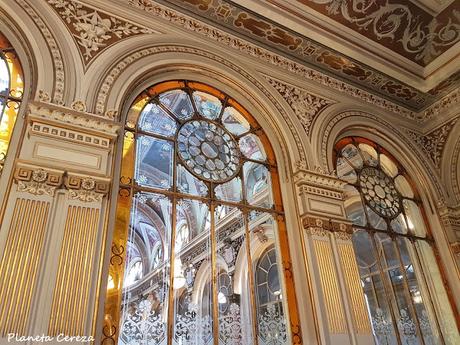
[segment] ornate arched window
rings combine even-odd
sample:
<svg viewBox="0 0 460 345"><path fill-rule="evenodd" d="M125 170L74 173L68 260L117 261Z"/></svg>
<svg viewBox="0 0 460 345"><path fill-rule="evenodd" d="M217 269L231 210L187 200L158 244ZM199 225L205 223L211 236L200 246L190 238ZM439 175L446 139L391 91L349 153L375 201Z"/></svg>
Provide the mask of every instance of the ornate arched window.
<svg viewBox="0 0 460 345"><path fill-rule="evenodd" d="M335 147L337 175L348 183L345 204L348 216L353 223L355 230L352 238L366 301L373 328L374 336L378 344L456 344L460 343L456 322L437 262L434 242L429 230L419 195L406 171L389 152L371 141L356 137L348 137L339 141Z"/></svg>
<svg viewBox="0 0 460 345"><path fill-rule="evenodd" d="M121 316L119 323L115 317L110 329L119 329L118 342L125 344L204 344L269 344L273 345L290 343L286 330L285 313L288 309L283 298L277 246L277 229L284 224L274 156L267 137L253 117L231 97L207 85L185 81L171 81L156 85L144 91L135 101L129 111L126 123L114 245L110 269L110 282L106 310L118 309ZM156 264L139 279L127 285L132 279L122 271L134 267L128 260L122 265L114 264L116 258L121 258L127 240L132 238L134 233L145 242L149 241L142 229L148 225L156 229L162 244L162 256L155 256ZM276 308L267 308L266 298L259 296L258 273L268 259L269 285L276 282Z"/></svg>
<svg viewBox="0 0 460 345"><path fill-rule="evenodd" d="M23 80L22 69L16 53L8 40L0 33L0 175L3 167L12 133L23 94Z"/></svg>

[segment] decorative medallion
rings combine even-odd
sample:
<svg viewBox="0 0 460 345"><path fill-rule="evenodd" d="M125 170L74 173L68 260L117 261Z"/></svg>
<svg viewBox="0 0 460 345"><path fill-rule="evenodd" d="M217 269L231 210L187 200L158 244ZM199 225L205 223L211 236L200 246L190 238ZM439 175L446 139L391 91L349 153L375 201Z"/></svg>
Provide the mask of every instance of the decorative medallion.
<svg viewBox="0 0 460 345"><path fill-rule="evenodd" d="M359 182L366 204L374 211L381 216L386 217L394 218L400 213L401 205L401 199L392 179L381 170L373 167L364 167L359 174Z"/></svg>
<svg viewBox="0 0 460 345"><path fill-rule="evenodd" d="M226 129L215 123L207 120L192 120L184 124L180 129L178 135L178 150L179 156L189 171L197 177L216 182L221 183L231 179L239 172L241 164L239 149L237 144L231 135Z"/></svg>

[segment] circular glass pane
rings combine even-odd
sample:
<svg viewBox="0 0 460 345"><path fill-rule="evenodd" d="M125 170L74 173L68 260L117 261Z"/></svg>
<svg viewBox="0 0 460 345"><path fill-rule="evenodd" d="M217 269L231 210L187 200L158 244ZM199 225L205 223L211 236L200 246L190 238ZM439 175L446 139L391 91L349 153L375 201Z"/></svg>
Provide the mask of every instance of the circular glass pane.
<svg viewBox="0 0 460 345"><path fill-rule="evenodd" d="M193 120L186 123L180 128L177 139L179 156L188 170L195 176L216 182L224 182L231 179L238 173L241 163L240 155L237 144L227 130L219 125L206 120Z"/></svg>
<svg viewBox="0 0 460 345"><path fill-rule="evenodd" d="M359 184L366 204L375 212L379 215L385 217L394 218L400 213L401 207L401 200L392 179L381 170L373 167L364 167L359 174Z"/></svg>

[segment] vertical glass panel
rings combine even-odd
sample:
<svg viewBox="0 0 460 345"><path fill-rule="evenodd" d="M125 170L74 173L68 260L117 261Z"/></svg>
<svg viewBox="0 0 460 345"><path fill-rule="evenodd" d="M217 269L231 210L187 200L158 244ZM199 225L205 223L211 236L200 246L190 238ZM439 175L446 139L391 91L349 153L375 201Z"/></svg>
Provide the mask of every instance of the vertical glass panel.
<svg viewBox="0 0 460 345"><path fill-rule="evenodd" d="M137 142L136 164L135 175L136 182L140 185L145 186L164 189L169 189L172 185L173 161L173 156L174 148L171 142L143 135L139 135Z"/></svg>
<svg viewBox="0 0 460 345"><path fill-rule="evenodd" d="M363 160L359 152L358 148L354 145L352 144L348 144L343 148L341 152L342 156L346 158L356 169L358 169L362 168L363 164Z"/></svg>
<svg viewBox="0 0 460 345"><path fill-rule="evenodd" d="M159 97L160 102L178 118L182 120L191 118L194 111L189 95L185 91L181 90L173 90L161 94Z"/></svg>
<svg viewBox="0 0 460 345"><path fill-rule="evenodd" d="M256 135L252 134L248 134L239 140L239 146L241 151L245 157L250 159L262 161L266 161L266 154L263 148L263 146L260 140Z"/></svg>
<svg viewBox="0 0 460 345"><path fill-rule="evenodd" d="M349 183L356 183L357 181L357 175L355 169L350 166L345 158L341 157L340 156L337 160L337 176L342 179Z"/></svg>
<svg viewBox="0 0 460 345"><path fill-rule="evenodd" d="M249 227L251 238L251 256L253 264L256 307L256 319L258 323L258 339L260 345L279 344L288 344L287 336L286 323L283 304L283 290L281 282L281 268L278 264L278 258L276 246L276 223L270 214L252 211L249 217Z"/></svg>
<svg viewBox="0 0 460 345"><path fill-rule="evenodd" d="M177 128L177 124L175 120L164 111L161 107L156 104L151 103L146 105L142 112L139 122L139 126L140 130L148 132L165 136L174 136Z"/></svg>
<svg viewBox="0 0 460 345"><path fill-rule="evenodd" d="M231 107L226 107L223 114L222 118L222 122L226 129L235 136L239 136L249 131L250 130L250 126L248 122L241 113L236 110L235 108Z"/></svg>
<svg viewBox="0 0 460 345"><path fill-rule="evenodd" d="M219 185L215 187L215 195L218 200L228 201L233 202L240 202L242 199L242 186L240 177L236 177L228 182Z"/></svg>
<svg viewBox="0 0 460 345"><path fill-rule="evenodd" d="M372 241L368 233L362 230L361 231L357 231L353 234L352 239L353 244L357 262L361 277L364 277L377 272L379 268Z"/></svg>
<svg viewBox="0 0 460 345"><path fill-rule="evenodd" d="M268 208L271 208L273 205L273 200L271 184L271 176L269 171L264 165L256 163L250 162L246 162L243 166L243 170L245 185L245 190L247 202L251 205Z"/></svg>
<svg viewBox="0 0 460 345"><path fill-rule="evenodd" d="M198 112L203 116L209 119L213 119L213 120L218 118L221 112L222 106L221 101L216 97L212 95L199 91L193 92L193 97Z"/></svg>
<svg viewBox="0 0 460 345"><path fill-rule="evenodd" d="M398 172L398 168L394 162L384 154L380 154L379 159L380 157L380 165L383 171L388 175L392 177L396 176Z"/></svg>
<svg viewBox="0 0 460 345"><path fill-rule="evenodd" d="M351 185L347 185L345 188L345 200L344 205L346 210L347 216L355 225L365 226L367 222L366 217L363 206L361 196L357 189Z"/></svg>
<svg viewBox="0 0 460 345"><path fill-rule="evenodd" d="M238 208L226 206L218 206L215 211L217 250L218 255L217 260L217 264L218 278L217 283L218 287L217 296L219 319L219 344L231 345L240 344L249 344L253 343L253 338L252 307L248 271L247 254L246 250L244 217Z"/></svg>
<svg viewBox="0 0 460 345"><path fill-rule="evenodd" d="M386 293L384 285L380 275L378 274L373 274L363 280L363 287L368 308L371 319L372 326L375 339L378 345L397 345L398 343L395 333L395 326L391 314L388 296Z"/></svg>
<svg viewBox="0 0 460 345"><path fill-rule="evenodd" d="M452 309L447 292L443 283L443 277L439 269L434 251L430 244L423 240L416 240L416 249L418 252L421 262L422 267L425 269L425 277L431 292L430 297L437 314L443 317L438 319L443 337L445 343L449 345L460 344L460 336L459 332Z"/></svg>
<svg viewBox="0 0 460 345"><path fill-rule="evenodd" d="M427 310L417 278L416 273L417 268L414 266L412 258L415 253L409 240L401 237L398 237L396 241L399 249L402 263L404 269L410 296L411 298L420 327L420 331L426 344L439 344L438 333L435 328L436 323L432 318L433 314ZM432 332L434 328L435 332Z"/></svg>
<svg viewBox="0 0 460 345"><path fill-rule="evenodd" d="M212 324L211 246L210 232L211 230L209 209L207 205L198 201L185 199L179 201L177 205L175 254L173 283L174 307L173 344L184 345L211 344L213 339ZM186 237L180 235L184 228L187 233Z"/></svg>
<svg viewBox="0 0 460 345"><path fill-rule="evenodd" d="M144 344L163 345L167 343L166 337L167 327L169 272L169 251L171 227L171 203L167 197L149 193L138 193L134 199L133 203L125 269L124 287L122 301L121 320L119 342L121 344L139 345ZM149 262L153 259L148 248L161 247L161 255L157 255L156 265L152 266ZM136 278L136 274L143 279L130 279Z"/></svg>
<svg viewBox="0 0 460 345"><path fill-rule="evenodd" d="M359 143L359 148L363 157L364 161L367 165L375 166L379 165L378 164L377 158L378 159L376 150L371 146L367 144Z"/></svg>
<svg viewBox="0 0 460 345"><path fill-rule="evenodd" d="M206 184L202 181L193 176L188 170L181 165L177 165L177 188L179 192L192 195L204 197L208 195L208 188Z"/></svg>
<svg viewBox="0 0 460 345"><path fill-rule="evenodd" d="M146 95L140 95L135 101L135 102L128 111L127 118L125 125L127 127L134 130L139 121L139 117L146 104L149 100L148 96Z"/></svg>
<svg viewBox="0 0 460 345"><path fill-rule="evenodd" d="M414 196L413 190L405 177L401 175L399 175L394 180L396 188L401 195L408 198L413 198Z"/></svg>
<svg viewBox="0 0 460 345"><path fill-rule="evenodd" d="M426 236L426 230L425 226L424 219L418 205L412 200L404 199L403 201L404 213L406 214L408 225L410 232L418 236Z"/></svg>

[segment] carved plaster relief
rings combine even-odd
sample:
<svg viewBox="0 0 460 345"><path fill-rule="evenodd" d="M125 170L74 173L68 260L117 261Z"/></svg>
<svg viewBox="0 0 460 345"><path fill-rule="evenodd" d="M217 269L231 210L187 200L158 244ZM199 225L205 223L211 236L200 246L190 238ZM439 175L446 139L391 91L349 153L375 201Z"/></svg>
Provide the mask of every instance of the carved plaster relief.
<svg viewBox="0 0 460 345"><path fill-rule="evenodd" d="M104 12L92 8L74 1L66 0L47 0L47 2L61 18L71 33L74 40L81 54L86 67L105 49L119 41L125 38L143 34L159 33L151 29L143 28Z"/></svg>
<svg viewBox="0 0 460 345"><path fill-rule="evenodd" d="M412 130L405 130L409 136L424 152L430 159L439 170L442 157L443 152L447 139L458 119L459 118L455 118L436 129L426 134L422 134Z"/></svg>
<svg viewBox="0 0 460 345"><path fill-rule="evenodd" d="M310 129L313 122L320 113L328 106L335 103L333 101L311 93L304 89L284 83L280 81L264 75L267 80L284 98L296 115L308 135L310 134Z"/></svg>

